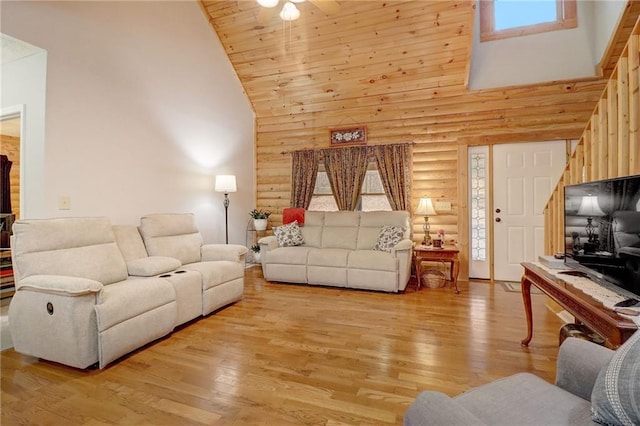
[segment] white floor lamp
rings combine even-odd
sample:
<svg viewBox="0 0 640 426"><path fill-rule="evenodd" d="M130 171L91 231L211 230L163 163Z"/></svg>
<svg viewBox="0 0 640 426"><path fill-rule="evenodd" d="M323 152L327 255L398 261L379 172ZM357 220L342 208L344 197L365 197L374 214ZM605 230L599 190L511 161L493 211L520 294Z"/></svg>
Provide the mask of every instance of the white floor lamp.
<svg viewBox="0 0 640 426"><path fill-rule="evenodd" d="M228 213L229 201L228 194L237 191L236 180L235 175L216 175L215 180L215 192L223 192L225 197L224 199L225 217L225 241L227 245L229 243L228 234Z"/></svg>

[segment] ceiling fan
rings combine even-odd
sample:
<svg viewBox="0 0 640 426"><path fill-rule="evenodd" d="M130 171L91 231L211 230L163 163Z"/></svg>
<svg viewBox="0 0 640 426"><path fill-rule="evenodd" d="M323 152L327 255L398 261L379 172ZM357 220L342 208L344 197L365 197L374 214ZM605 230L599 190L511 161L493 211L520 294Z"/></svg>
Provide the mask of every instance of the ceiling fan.
<svg viewBox="0 0 640 426"><path fill-rule="evenodd" d="M279 14L280 18L284 21L292 21L298 19L300 16L300 12L295 4L304 2L306 0L283 0L283 5ZM262 7L258 16L258 21L260 24L264 24L270 20L275 11L276 13L280 0L257 0L258 4ZM339 3L335 0L308 0L325 14L330 15L337 13L340 9Z"/></svg>

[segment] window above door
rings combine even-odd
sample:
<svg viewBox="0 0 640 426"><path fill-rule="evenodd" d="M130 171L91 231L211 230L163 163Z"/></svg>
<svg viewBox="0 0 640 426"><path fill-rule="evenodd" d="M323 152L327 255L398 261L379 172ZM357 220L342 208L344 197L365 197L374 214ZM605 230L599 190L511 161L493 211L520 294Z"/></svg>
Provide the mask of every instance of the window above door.
<svg viewBox="0 0 640 426"><path fill-rule="evenodd" d="M575 0L483 0L479 1L480 9L480 42L516 37L577 27L577 8Z"/></svg>

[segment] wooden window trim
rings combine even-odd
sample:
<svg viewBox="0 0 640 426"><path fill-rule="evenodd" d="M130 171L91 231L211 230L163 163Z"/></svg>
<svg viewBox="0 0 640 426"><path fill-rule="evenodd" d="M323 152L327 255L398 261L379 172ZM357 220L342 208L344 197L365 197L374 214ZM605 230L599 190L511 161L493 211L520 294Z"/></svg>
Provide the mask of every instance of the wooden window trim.
<svg viewBox="0 0 640 426"><path fill-rule="evenodd" d="M577 28L577 9L576 0L556 0L557 13L558 19L556 21L512 28L496 31L495 24L494 0L480 0L480 41L483 42L548 32L557 30Z"/></svg>

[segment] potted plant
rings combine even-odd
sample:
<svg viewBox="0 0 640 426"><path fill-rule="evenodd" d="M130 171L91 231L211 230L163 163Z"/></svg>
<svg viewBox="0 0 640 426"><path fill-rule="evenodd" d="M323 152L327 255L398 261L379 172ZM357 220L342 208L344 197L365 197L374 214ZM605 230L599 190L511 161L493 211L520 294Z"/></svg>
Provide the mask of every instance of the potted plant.
<svg viewBox="0 0 640 426"><path fill-rule="evenodd" d="M260 263L261 255L260 246L257 244L250 246L250 249L253 253L253 257L255 262L258 263Z"/></svg>
<svg viewBox="0 0 640 426"><path fill-rule="evenodd" d="M255 230L260 231L266 230L267 226L268 218L272 212L255 209L248 214L253 218L254 226Z"/></svg>

